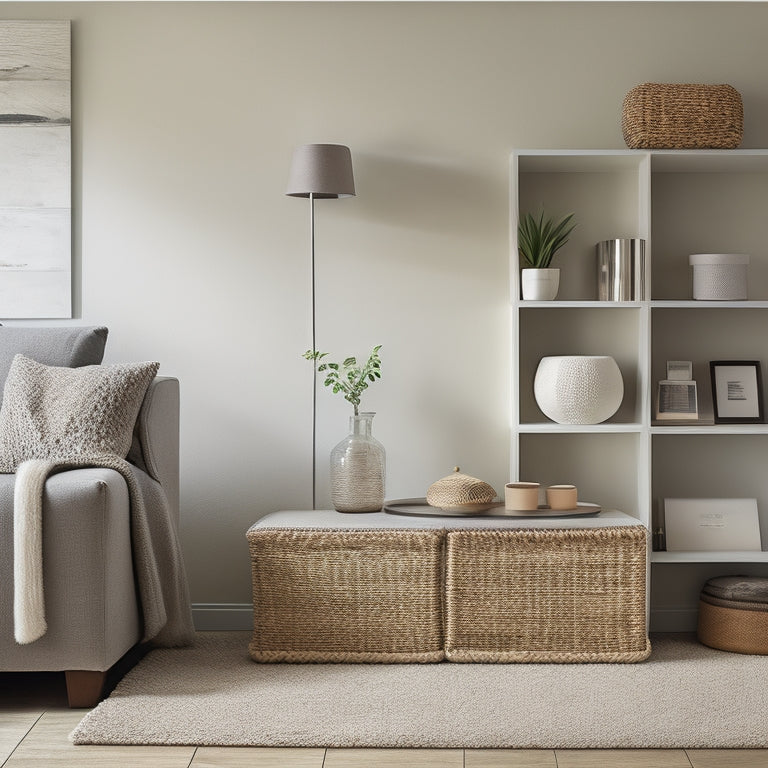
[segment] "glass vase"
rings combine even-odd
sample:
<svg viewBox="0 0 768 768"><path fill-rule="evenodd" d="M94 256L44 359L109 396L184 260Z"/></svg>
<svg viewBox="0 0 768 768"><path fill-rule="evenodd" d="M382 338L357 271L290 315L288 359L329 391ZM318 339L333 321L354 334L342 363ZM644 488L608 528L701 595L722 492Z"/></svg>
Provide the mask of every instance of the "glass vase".
<svg viewBox="0 0 768 768"><path fill-rule="evenodd" d="M384 502L385 470L386 463L384 446L371 435L373 413L368 412L350 417L350 434L333 448L330 459L331 498L334 509L340 512L375 512L381 510Z"/></svg>

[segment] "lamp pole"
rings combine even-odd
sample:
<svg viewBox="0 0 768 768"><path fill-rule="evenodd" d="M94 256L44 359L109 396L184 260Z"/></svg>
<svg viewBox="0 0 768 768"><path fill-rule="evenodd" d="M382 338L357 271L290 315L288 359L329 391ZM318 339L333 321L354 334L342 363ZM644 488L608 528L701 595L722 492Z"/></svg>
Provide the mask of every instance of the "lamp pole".
<svg viewBox="0 0 768 768"><path fill-rule="evenodd" d="M310 210L311 273L311 315L312 319L311 330L312 353L317 351L316 340L316 291L315 268L315 250L314 217L315 197L314 192L309 192ZM317 448L316 444L317 422L317 362L316 358L313 362L312 420L312 509L316 510L316 460Z"/></svg>
<svg viewBox="0 0 768 768"><path fill-rule="evenodd" d="M312 352L316 352L316 295L315 272L315 214L314 210L315 200L320 198L331 199L354 196L355 192L351 155L349 147L333 144L309 144L298 147L294 152L287 192L288 196L308 198L310 203L311 297L311 309L312 323L311 334ZM317 398L317 361L314 359L312 407L312 508L316 510Z"/></svg>

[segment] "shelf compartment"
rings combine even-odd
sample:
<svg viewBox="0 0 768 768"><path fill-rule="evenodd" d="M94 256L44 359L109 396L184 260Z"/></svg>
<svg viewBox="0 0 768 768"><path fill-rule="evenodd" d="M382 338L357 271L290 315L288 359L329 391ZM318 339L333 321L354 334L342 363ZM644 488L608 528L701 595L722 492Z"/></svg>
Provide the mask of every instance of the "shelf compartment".
<svg viewBox="0 0 768 768"><path fill-rule="evenodd" d="M747 154L732 158L722 155L709 158L697 155L664 159L653 156L651 166L651 209L653 256L651 263L652 300L686 300L692 297L692 273L687 257L694 253L745 253L751 256L748 272L748 297L754 300L768 300L768 264L764 224L765 210L768 203L768 161L763 153Z"/></svg>
<svg viewBox="0 0 768 768"><path fill-rule="evenodd" d="M517 250L517 223L520 215L531 213L535 216L544 208L545 215L559 217L573 212L576 225L568 242L556 256L552 266L561 269L559 298L566 301L597 300L597 272L595 246L599 241L623 237L648 239L647 190L638 182L647 175L647 155L643 153L623 152L571 152L553 153L528 151L513 155L513 165L517 170L517 183L512 189L512 261L519 269ZM513 279L513 291L519 283Z"/></svg>
<svg viewBox="0 0 768 768"><path fill-rule="evenodd" d="M671 360L688 360L693 362L693 376L697 383L699 417L704 420L713 421L713 410L709 362L713 360L759 360L764 371L768 362L768 335L764 331L768 317L763 309L752 306L741 308L719 307L677 307L655 306L651 310L651 345L652 351L651 382L654 389L651 404L655 403L656 388L659 380L666 379L666 361ZM700 431L712 427L691 425ZM653 429L663 429L661 425L654 425ZM726 425L715 425L720 431ZM762 425L750 425L758 427L759 432Z"/></svg>
<svg viewBox="0 0 768 768"><path fill-rule="evenodd" d="M560 433L536 434L524 433L519 435L519 480L540 482L542 486L567 483L577 485L579 499L599 504L602 508L618 510L647 524L640 511L639 496L639 478L645 472L639 469L643 462L640 433Z"/></svg>
<svg viewBox="0 0 768 768"><path fill-rule="evenodd" d="M642 422L640 355L641 314L639 309L629 310L623 307L599 308L580 308L566 307L545 311L521 306L519 316L519 400L522 425L544 423L548 421L537 405L533 389L535 374L541 358L556 355L609 355L615 359L621 371L624 384L624 399L616 413L605 424L633 424Z"/></svg>
<svg viewBox="0 0 768 768"><path fill-rule="evenodd" d="M768 576L768 564L764 562L733 561L729 563L722 561L692 562L656 560L656 556L668 553L652 553L650 591L651 617L651 631L696 631L700 593L705 583L712 578L725 575Z"/></svg>
<svg viewBox="0 0 768 768"><path fill-rule="evenodd" d="M668 498L757 498L762 550L768 549L768 484L764 481L768 462L768 436L761 434L664 434L653 432L652 437L652 472L653 528L661 524L663 517L663 499ZM723 552L709 553L711 561L722 561ZM684 556L692 553L675 552L667 553L685 561ZM753 551L749 554L762 562L762 553Z"/></svg>

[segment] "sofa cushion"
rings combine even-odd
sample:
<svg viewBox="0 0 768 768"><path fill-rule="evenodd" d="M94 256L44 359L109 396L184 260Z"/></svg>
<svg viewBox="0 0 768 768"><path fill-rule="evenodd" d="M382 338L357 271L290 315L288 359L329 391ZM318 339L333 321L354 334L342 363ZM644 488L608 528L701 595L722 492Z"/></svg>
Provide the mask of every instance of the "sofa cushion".
<svg viewBox="0 0 768 768"><path fill-rule="evenodd" d="M46 366L19 354L14 359L6 381L0 415L0 471L13 473L20 462L30 459L58 459L75 455L86 456L106 453L125 458L130 448L134 425L145 394L159 367L157 362L73 368Z"/></svg>
<svg viewBox="0 0 768 768"><path fill-rule="evenodd" d="M40 363L48 365L67 367L76 367L101 364L108 333L107 327L38 327L20 326L14 327L0 326L0 387L6 379L15 355L19 353Z"/></svg>

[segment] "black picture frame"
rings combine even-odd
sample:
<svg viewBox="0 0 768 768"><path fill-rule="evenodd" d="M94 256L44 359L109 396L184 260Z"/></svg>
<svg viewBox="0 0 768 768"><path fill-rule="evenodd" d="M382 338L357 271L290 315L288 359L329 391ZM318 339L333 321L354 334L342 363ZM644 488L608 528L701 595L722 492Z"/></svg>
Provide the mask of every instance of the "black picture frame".
<svg viewBox="0 0 768 768"><path fill-rule="evenodd" d="M764 423L763 387L760 361L732 360L710 361L714 420L716 424L733 424Z"/></svg>

